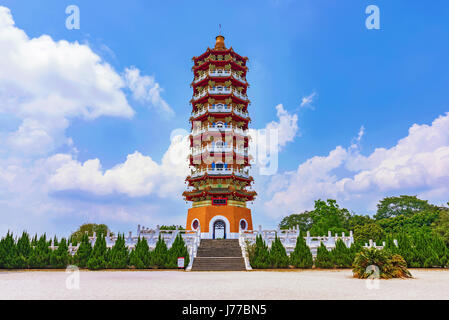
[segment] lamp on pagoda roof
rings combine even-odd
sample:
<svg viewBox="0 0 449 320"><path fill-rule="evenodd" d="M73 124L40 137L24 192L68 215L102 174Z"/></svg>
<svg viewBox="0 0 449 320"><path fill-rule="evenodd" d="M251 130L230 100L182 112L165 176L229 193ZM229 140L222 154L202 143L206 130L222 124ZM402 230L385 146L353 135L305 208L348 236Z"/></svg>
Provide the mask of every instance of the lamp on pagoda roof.
<svg viewBox="0 0 449 320"><path fill-rule="evenodd" d="M225 36L219 35L216 37L216 41L215 48L213 49L221 50L223 49L224 50L226 49L224 41L225 38L223 37Z"/></svg>

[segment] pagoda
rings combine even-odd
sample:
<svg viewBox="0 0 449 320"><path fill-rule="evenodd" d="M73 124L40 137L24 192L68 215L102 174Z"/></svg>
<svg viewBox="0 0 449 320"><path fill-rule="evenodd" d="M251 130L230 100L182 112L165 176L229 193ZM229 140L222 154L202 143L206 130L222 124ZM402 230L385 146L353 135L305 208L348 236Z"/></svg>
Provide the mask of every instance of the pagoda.
<svg viewBox="0 0 449 320"><path fill-rule="evenodd" d="M191 173L186 179L188 190L183 193L185 200L192 202L192 207L188 210L186 230L200 230L202 238L213 239L223 238L227 239L238 238L239 232L253 230L251 211L246 205L248 201L253 201L256 195L256 191L248 190L254 179L249 175L250 159L248 152L249 137L248 132L248 125L251 120L248 113L248 106L250 102L247 96L248 84L246 80L248 58L240 56L231 48L226 48L223 35L218 35L213 49L209 48L200 56L191 58L195 64L192 68L194 79L191 85L193 89L193 96L190 102L192 106L190 143L191 151L189 157Z"/></svg>

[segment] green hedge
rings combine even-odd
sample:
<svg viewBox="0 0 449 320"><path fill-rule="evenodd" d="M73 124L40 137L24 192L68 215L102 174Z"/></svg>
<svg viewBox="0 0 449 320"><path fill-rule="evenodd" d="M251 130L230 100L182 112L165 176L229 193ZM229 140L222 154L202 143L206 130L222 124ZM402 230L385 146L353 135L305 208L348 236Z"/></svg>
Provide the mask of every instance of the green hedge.
<svg viewBox="0 0 449 320"><path fill-rule="evenodd" d="M104 235L100 234L92 248L88 236L84 234L76 254L72 257L68 250L68 241L62 238L59 242L56 238L52 241L47 239L45 234L38 239L36 234L32 240L26 232L15 242L12 233L8 232L6 236L0 240L0 269L27 269L46 268L63 269L72 264L76 265L81 268L87 268L93 270L135 268L139 269L160 268L177 268L177 257L184 257L185 268L189 263L189 256L187 248L181 234L177 235L171 248L169 250L160 235L155 249L151 251L146 240L140 237L134 249L130 251L126 246L124 234L119 234L113 248L107 248ZM49 247L53 244L59 248L53 250Z"/></svg>

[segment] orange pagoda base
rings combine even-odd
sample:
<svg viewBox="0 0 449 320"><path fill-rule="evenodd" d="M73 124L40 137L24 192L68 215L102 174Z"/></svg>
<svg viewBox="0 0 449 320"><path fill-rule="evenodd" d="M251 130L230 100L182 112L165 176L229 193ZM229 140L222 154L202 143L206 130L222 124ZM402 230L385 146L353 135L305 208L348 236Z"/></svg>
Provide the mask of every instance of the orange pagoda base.
<svg viewBox="0 0 449 320"><path fill-rule="evenodd" d="M223 238L230 239L237 239L240 230L253 230L251 214L251 210L245 207L231 206L232 205L222 206L217 206L211 205L209 206L205 206L190 208L188 211L186 229L189 230L196 230L199 226L202 238L211 239ZM217 228L217 223L221 222L224 222L221 228Z"/></svg>

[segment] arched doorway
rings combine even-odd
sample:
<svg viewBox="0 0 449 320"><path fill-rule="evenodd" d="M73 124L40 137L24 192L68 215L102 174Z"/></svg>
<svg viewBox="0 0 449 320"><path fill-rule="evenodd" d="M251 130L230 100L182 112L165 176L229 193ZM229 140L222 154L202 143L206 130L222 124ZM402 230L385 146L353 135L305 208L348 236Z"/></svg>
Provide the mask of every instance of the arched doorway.
<svg viewBox="0 0 449 320"><path fill-rule="evenodd" d="M213 239L226 239L226 226L224 221L222 220L216 220L213 225Z"/></svg>

